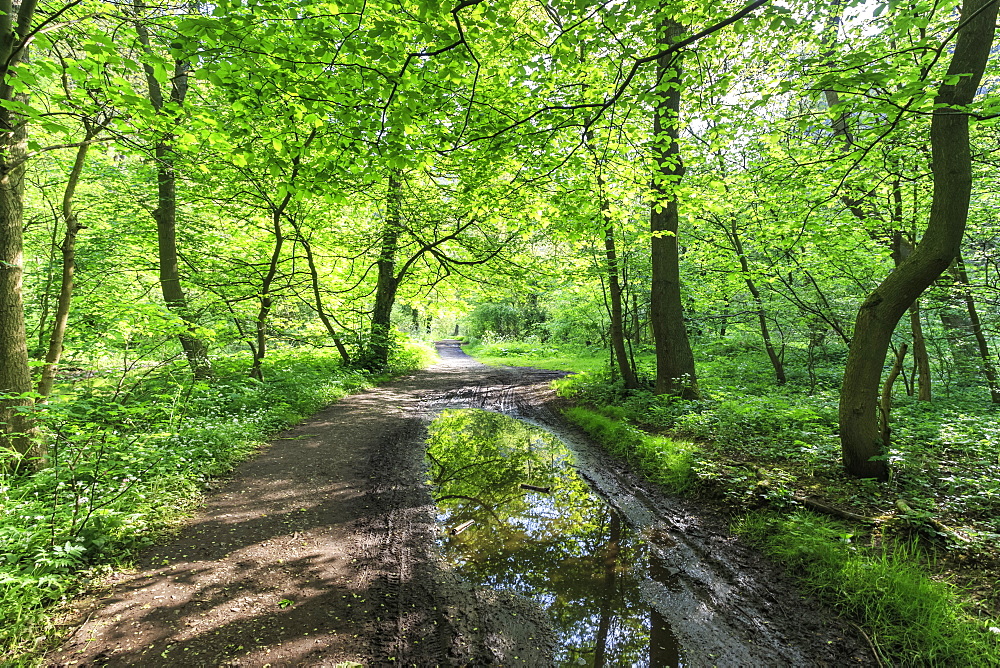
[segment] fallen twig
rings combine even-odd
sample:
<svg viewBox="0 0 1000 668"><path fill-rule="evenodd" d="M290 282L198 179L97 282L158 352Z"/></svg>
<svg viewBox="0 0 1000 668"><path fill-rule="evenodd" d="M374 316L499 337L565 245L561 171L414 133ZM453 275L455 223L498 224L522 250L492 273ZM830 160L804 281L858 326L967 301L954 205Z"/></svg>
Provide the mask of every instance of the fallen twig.
<svg viewBox="0 0 1000 668"><path fill-rule="evenodd" d="M792 497L794 501L813 510L849 520L861 522L869 524L875 524L877 519L837 508L803 496L796 495Z"/></svg>
<svg viewBox="0 0 1000 668"><path fill-rule="evenodd" d="M946 525L933 517L925 516L919 518L924 520L942 533L961 543L971 543L972 539L963 535L956 530ZM913 510L904 500L900 499L896 501L897 508L905 515L920 515Z"/></svg>

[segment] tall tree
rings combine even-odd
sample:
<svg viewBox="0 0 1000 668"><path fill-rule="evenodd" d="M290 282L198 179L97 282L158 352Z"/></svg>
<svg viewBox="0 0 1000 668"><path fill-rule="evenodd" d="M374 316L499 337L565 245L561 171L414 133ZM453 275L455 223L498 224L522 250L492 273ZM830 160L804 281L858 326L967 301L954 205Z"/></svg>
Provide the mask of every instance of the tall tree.
<svg viewBox="0 0 1000 668"><path fill-rule="evenodd" d="M51 393L62 352L68 322L74 287L76 240L81 227L73 201L75 192L80 180L90 146L90 135L76 150L74 161L63 194L61 205L61 221L64 227L64 235L60 249L62 260L60 288L56 309L44 364L36 392L43 398Z"/></svg>
<svg viewBox="0 0 1000 668"><path fill-rule="evenodd" d="M635 389L639 387L637 376L626 347L625 337L622 276L622 264L618 256L616 245L616 230L608 199L605 180L602 171L602 163L593 144L593 133L588 131L586 141L593 158L599 207L600 221L603 231L605 254L605 269L608 280L608 296L610 304L610 340L616 363L626 389Z"/></svg>
<svg viewBox="0 0 1000 668"><path fill-rule="evenodd" d="M971 289L968 273L960 252L951 268L951 272L956 282L956 286L967 308L970 328L977 344L983 373L990 393L992 403L1000 405L1000 381L987 338L982 325L982 321Z"/></svg>
<svg viewBox="0 0 1000 668"><path fill-rule="evenodd" d="M211 365L206 344L197 336L196 321L188 306L188 302L182 286L177 247L177 206L175 156L172 141L176 123L180 123L180 110L188 93L191 65L185 58L174 59L172 75L169 80L169 93L165 96L157 72L158 55L153 52L149 31L141 15L145 8L140 0L135 2L137 36L146 56L143 66L147 84L149 101L157 115L163 117L169 129L158 134L154 141L157 181L157 205L153 212L157 230L159 278L163 298L167 307L188 325L177 335L195 377L204 378L211 375Z"/></svg>
<svg viewBox="0 0 1000 668"><path fill-rule="evenodd" d="M839 409L840 434L844 464L849 474L886 480L889 468L884 456L889 444L882 441L878 415L878 389L891 336L900 318L927 287L946 270L958 254L966 226L972 187L969 117L964 107L972 103L978 90L993 43L997 13L997 0L964 0L955 31L956 41L947 74L940 85L935 99L930 134L933 182L933 197L929 219L923 236L913 251L865 300L859 310L845 370Z"/></svg>
<svg viewBox="0 0 1000 668"><path fill-rule="evenodd" d="M654 171L652 179L653 200L650 214L652 279L650 312L657 364L656 379L656 393L673 394L688 398L697 398L699 394L693 355L685 326L681 293L678 239L679 219L677 189L685 171L678 142L680 127L680 107L682 82L680 51L661 55L657 60L652 146ZM671 18L663 18L659 27L661 45L668 46L678 41L683 32L682 27Z"/></svg>
<svg viewBox="0 0 1000 668"><path fill-rule="evenodd" d="M19 73L28 63L29 39L36 10L36 0L0 0L0 450L12 450L22 455L27 454L31 447L30 432L33 424L27 410L33 403L30 395L32 384L29 366L22 294L24 264L23 241L24 174L27 157L27 118L16 110L28 102L25 87L18 82Z"/></svg>
<svg viewBox="0 0 1000 668"><path fill-rule="evenodd" d="M402 274L396 275L396 258L401 233L403 188L402 174L393 168L389 173L386 200L386 214L381 233L380 251L377 261L377 282L375 292L375 301L372 313L370 337L365 356L366 364L378 368L387 366L391 347L391 315Z"/></svg>

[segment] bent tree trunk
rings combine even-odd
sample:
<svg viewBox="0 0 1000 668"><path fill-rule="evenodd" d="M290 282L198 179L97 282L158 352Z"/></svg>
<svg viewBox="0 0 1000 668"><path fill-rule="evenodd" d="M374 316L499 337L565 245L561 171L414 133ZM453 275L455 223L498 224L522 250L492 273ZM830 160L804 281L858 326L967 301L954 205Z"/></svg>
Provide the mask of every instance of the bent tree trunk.
<svg viewBox="0 0 1000 668"><path fill-rule="evenodd" d="M320 286L319 273L310 241L303 235L300 228L293 222L298 239L304 250L310 275L311 287L313 301L312 305L330 337L333 341L341 357L344 366L350 365L351 361L350 356L331 319L324 306Z"/></svg>
<svg viewBox="0 0 1000 668"><path fill-rule="evenodd" d="M73 199L85 162L89 147L89 142L79 145L63 196L62 207L62 217L65 228L61 250L62 258L62 270L59 296L45 361L37 391L43 399L51 393L56 373L61 356L73 293L75 266L75 246L77 234L81 228L73 207Z"/></svg>
<svg viewBox="0 0 1000 668"><path fill-rule="evenodd" d="M651 183L653 195L650 220L651 234L651 298L650 311L656 359L656 393L677 395L686 398L699 398L693 355L684 324L680 279L677 235L679 224L676 190L685 172L678 144L681 76L680 52L659 58L657 62L657 89L653 120L653 149L654 172ZM681 27L671 19L663 19L661 43L667 45L679 39Z"/></svg>
<svg viewBox="0 0 1000 668"><path fill-rule="evenodd" d="M995 0L964 0L954 52L948 71L948 78L962 76L956 83L941 84L936 98L930 133L934 189L930 216L923 238L914 250L867 298L860 307L846 365L840 400L839 419L843 461L849 475L887 479L890 470L883 456L889 444L882 441L877 417L878 390L891 335L901 317L925 289L946 270L959 251L967 220L972 181L968 116L955 109L972 102L981 80L994 37L998 9Z"/></svg>

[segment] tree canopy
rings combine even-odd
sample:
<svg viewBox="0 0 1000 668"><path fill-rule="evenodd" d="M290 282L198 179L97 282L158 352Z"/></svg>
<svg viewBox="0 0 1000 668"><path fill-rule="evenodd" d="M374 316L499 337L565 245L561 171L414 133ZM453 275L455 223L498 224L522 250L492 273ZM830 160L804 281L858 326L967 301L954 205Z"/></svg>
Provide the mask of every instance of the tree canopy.
<svg viewBox="0 0 1000 668"><path fill-rule="evenodd" d="M359 2L108 3L95 0L7 3L2 12L0 118L5 128L0 148L0 412L4 445L25 456L38 446L31 409L50 395L59 363L92 364L125 348L153 360L184 354L196 378L208 379L219 351L249 350L255 377L273 345L336 346L345 364L385 367L400 332L574 340L605 344L628 390L638 390L649 378L635 358L651 345L656 357L655 392L700 397L697 370L702 343L729 341L761 350L777 384L841 387L841 435L846 467L854 475L886 477L889 413L878 397L900 344L912 345L915 366L903 378L926 399L955 365L980 370L982 387L1000 401L995 356L996 282L992 143L998 116L993 49L996 3L990 1L804 4L663 2ZM817 377L830 364L841 365L842 378ZM47 364L40 385L31 360Z"/></svg>

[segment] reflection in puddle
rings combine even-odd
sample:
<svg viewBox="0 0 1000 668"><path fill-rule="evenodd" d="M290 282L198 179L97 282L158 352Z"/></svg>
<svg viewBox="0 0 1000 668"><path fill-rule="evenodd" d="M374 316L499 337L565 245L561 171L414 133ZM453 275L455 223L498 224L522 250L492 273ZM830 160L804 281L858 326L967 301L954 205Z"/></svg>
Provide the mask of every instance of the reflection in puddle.
<svg viewBox="0 0 1000 668"><path fill-rule="evenodd" d="M431 425L427 457L440 520L447 529L441 540L445 557L470 581L483 586L506 589L534 599L548 612L558 639L556 662L563 665L614 666L679 666L683 663L674 636L662 618L642 600L639 593L640 569L653 566L641 540L602 499L593 493L571 465L572 456L565 444L548 432L503 415L480 410L447 410Z"/></svg>

